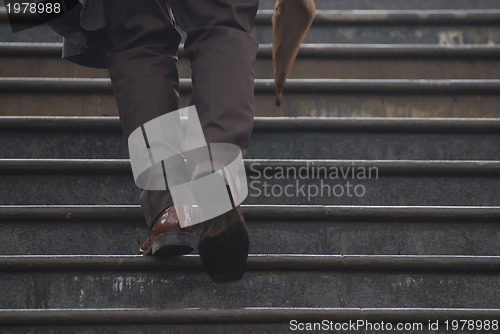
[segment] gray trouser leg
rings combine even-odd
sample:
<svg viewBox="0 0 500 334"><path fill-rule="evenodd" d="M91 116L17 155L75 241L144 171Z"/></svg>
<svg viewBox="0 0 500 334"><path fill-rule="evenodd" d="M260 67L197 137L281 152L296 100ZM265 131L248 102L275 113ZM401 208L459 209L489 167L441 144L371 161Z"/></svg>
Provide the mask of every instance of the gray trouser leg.
<svg viewBox="0 0 500 334"><path fill-rule="evenodd" d="M191 104L196 106L207 142L222 142L231 143L239 146L244 154L247 150L253 126L253 117L254 79L253 70L258 44L251 34L252 29L258 5L258 0L237 1L233 0L212 0L208 1L190 0L170 0L176 21L181 28L187 32L187 39L185 43L185 52L191 61L193 89Z"/></svg>
<svg viewBox="0 0 500 334"><path fill-rule="evenodd" d="M157 0L138 1L134 0L103 0L106 15L108 35L113 44L113 49L107 54L107 63L119 112L122 127L126 140L133 130L150 120L164 114L178 109L178 92L179 82L176 64L176 60L180 36L173 26L168 16L165 1ZM161 212L165 208L173 204L169 191L142 191L140 201L146 221L150 225Z"/></svg>
<svg viewBox="0 0 500 334"><path fill-rule="evenodd" d="M177 22L188 34L185 51L192 63L193 77L192 104L196 105L207 142L223 142L236 144L246 153L253 124L253 65L258 45L250 34L259 1L209 0L170 0ZM109 37L114 45L107 58L108 67L124 133L127 139L132 131L146 122L161 115L178 109L178 74L175 64L180 37L171 23L165 1L157 0L104 0ZM150 226L161 212L173 203L169 191L146 191L142 192L140 199L146 221Z"/></svg>

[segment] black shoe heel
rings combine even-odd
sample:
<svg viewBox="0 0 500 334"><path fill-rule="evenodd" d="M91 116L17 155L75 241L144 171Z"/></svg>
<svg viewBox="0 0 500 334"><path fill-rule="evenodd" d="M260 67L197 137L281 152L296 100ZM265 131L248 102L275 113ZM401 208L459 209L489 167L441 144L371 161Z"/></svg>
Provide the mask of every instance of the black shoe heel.
<svg viewBox="0 0 500 334"><path fill-rule="evenodd" d="M219 282L223 282L236 281L241 279L244 273L249 249L249 240L248 233L245 222L235 208L227 213L203 223L201 234L210 233L210 229L217 228L217 224L223 224L225 219L233 221L219 233L205 238L198 243L198 250L204 265L205 270L212 280Z"/></svg>

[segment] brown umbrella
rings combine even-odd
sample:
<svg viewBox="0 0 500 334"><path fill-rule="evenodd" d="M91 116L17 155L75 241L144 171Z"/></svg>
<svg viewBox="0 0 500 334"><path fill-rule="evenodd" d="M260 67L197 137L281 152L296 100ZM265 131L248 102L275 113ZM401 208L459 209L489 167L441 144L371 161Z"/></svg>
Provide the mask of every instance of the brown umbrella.
<svg viewBox="0 0 500 334"><path fill-rule="evenodd" d="M273 38L272 53L273 59L274 75L276 86L276 103L279 107L281 103L283 92L283 86L289 74L302 43L313 21L315 12L315 5L314 0L277 0L274 13L272 20L273 28Z"/></svg>

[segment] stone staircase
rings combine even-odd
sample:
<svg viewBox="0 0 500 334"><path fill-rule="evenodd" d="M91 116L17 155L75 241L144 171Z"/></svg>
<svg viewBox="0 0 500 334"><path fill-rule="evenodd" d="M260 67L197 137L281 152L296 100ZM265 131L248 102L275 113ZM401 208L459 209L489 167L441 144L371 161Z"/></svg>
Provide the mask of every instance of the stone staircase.
<svg viewBox="0 0 500 334"><path fill-rule="evenodd" d="M395 333L496 333L500 330L451 329L452 320L500 320L500 0L406 0L317 0L318 14L286 88L284 106L275 108L270 49L272 0L262 0L254 33L261 44L256 65L256 124L249 154L246 160L250 193L243 208L248 221L251 244L247 271L242 281L228 284L214 284L203 271L197 254L165 261L133 255L148 232L137 203L139 191L134 184L106 71L82 68L60 60L60 39L46 27L11 34L3 11L0 18L0 333L256 333L291 333L293 319L300 323L331 321L338 324L363 320L376 326L323 332L348 333L386 333L390 329L376 329L383 322L392 326ZM190 82L181 79L181 105L189 103ZM180 52L179 71L182 78L189 78L189 66ZM398 324L410 327L397 331ZM439 321L439 328L429 327Z"/></svg>

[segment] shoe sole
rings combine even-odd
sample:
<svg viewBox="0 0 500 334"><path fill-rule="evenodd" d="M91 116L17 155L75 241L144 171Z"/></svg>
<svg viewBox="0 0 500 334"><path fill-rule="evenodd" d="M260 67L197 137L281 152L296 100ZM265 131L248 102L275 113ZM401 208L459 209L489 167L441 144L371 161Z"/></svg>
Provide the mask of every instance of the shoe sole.
<svg viewBox="0 0 500 334"><path fill-rule="evenodd" d="M144 255L150 255L160 257L171 257L183 255L191 253L194 249L194 241L192 233L184 232L170 232L158 236L154 241L150 249L145 252Z"/></svg>
<svg viewBox="0 0 500 334"><path fill-rule="evenodd" d="M234 215L233 219L234 223L232 223L222 230L218 235L211 237L207 237L198 243L198 250L204 265L205 270L212 280L219 282L239 281L243 276L249 249L249 240L248 233L245 222L241 219L235 208L225 214L210 220L203 223L201 236L213 226L216 224L224 224L228 218L223 216L230 214Z"/></svg>

